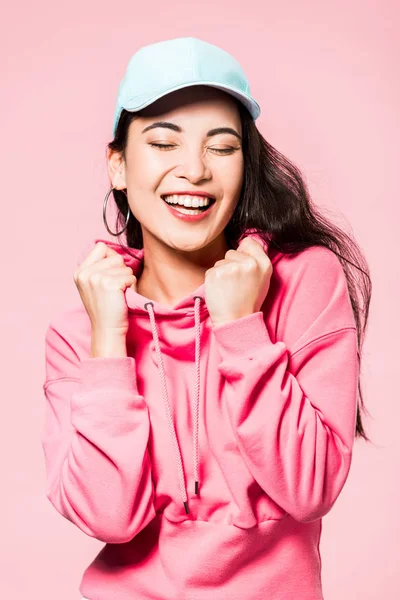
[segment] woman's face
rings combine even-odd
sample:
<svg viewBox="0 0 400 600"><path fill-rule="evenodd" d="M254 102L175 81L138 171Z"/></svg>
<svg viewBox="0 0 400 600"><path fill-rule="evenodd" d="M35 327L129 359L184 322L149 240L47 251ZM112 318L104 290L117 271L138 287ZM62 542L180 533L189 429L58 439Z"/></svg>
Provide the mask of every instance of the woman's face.
<svg viewBox="0 0 400 600"><path fill-rule="evenodd" d="M243 181L243 156L241 140L242 132L240 115L234 100L222 91L205 86L194 86L172 92L141 111L140 115L130 124L125 164L114 154L109 157L109 171L114 187L126 188L130 209L141 224L144 240L154 237L173 248L183 251L199 250L214 241L223 231L230 219L239 199ZM200 220L187 221L170 209L161 196L181 191L212 193L216 201ZM158 121L164 122L165 126L151 127ZM233 131L213 131L221 128ZM122 169L121 176L117 177L116 172ZM154 144L167 145L160 148Z"/></svg>

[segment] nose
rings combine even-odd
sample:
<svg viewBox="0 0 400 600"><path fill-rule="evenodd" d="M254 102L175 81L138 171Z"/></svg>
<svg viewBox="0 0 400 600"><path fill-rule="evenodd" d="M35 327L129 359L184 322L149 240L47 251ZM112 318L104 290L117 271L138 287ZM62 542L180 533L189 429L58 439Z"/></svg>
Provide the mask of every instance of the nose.
<svg viewBox="0 0 400 600"><path fill-rule="evenodd" d="M211 170L207 162L205 154L207 150L200 150L196 147L191 149L186 149L183 155L180 171L180 176L184 177L193 183L197 183L202 180L208 180L211 176Z"/></svg>

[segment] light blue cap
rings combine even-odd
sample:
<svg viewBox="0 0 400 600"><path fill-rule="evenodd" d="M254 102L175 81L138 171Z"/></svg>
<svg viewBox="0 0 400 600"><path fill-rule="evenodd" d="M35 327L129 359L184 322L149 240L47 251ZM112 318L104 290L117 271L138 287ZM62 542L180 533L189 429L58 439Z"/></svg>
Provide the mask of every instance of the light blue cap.
<svg viewBox="0 0 400 600"><path fill-rule="evenodd" d="M123 108L129 111L137 111L142 109L168 93L183 88L196 85L206 85L220 89L237 98L249 111L254 121L257 119L261 111L260 107L251 95L249 83L240 63L226 51L212 44L194 37L181 37L154 43L142 47L130 58L124 77L119 86L114 118L113 131L115 135L119 117Z"/></svg>

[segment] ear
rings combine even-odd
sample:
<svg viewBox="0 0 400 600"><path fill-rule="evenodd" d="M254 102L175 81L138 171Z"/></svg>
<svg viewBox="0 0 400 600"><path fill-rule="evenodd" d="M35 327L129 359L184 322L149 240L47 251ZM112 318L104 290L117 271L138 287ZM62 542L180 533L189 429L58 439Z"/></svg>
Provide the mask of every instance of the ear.
<svg viewBox="0 0 400 600"><path fill-rule="evenodd" d="M109 177L113 187L117 189L126 189L125 164L121 156L121 153L109 149L107 155L107 166Z"/></svg>

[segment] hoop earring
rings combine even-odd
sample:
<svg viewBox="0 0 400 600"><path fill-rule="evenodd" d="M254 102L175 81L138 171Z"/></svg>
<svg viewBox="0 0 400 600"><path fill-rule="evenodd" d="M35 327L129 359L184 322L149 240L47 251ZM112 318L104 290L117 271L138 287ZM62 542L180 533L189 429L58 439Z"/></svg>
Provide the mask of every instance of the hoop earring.
<svg viewBox="0 0 400 600"><path fill-rule="evenodd" d="M110 194L114 189L112 186L111 188L106 195L104 199L103 206L103 221L106 228L109 233L114 236L118 236L120 235L126 230L130 215L130 208L128 203L128 211L126 220L124 228L121 231L117 232L112 232L108 226L106 216L106 210L108 199ZM127 196L126 191L122 190L118 190L124 192L127 198Z"/></svg>

